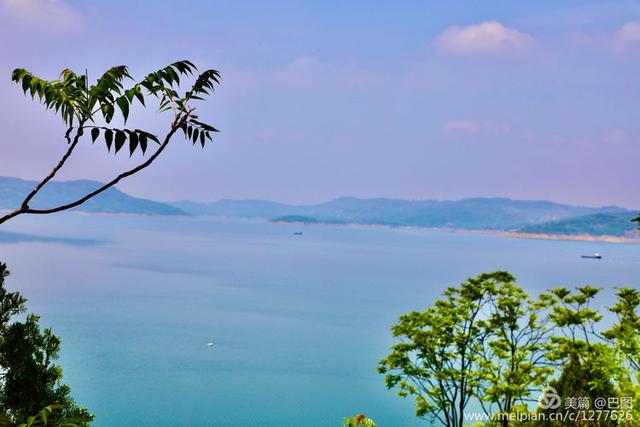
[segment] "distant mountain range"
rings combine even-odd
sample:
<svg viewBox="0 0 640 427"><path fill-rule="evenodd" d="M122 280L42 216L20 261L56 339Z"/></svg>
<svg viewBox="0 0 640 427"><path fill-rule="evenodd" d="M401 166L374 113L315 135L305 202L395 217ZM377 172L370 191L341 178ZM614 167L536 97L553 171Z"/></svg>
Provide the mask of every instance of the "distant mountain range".
<svg viewBox="0 0 640 427"><path fill-rule="evenodd" d="M547 201L527 201L502 198L472 198L455 201L375 199L340 198L328 202L314 205L292 205L256 200L226 200L210 203L180 202L173 205L195 215L202 215L251 218L265 218L277 222L316 224L358 224L477 230L490 230L542 234L584 234L622 236L633 234L637 224L631 222L637 212L614 206L596 208L566 205Z"/></svg>
<svg viewBox="0 0 640 427"><path fill-rule="evenodd" d="M115 188L111 188L75 209L77 211L96 213L116 213L170 215L187 215L186 212L172 205L135 197L126 194ZM73 201L100 187L103 183L87 180L77 180L75 181L52 181L34 198L30 204L32 208L44 208L53 207ZM35 186L37 182L8 177L0 177L0 209L13 209L19 207L26 196Z"/></svg>
<svg viewBox="0 0 640 427"><path fill-rule="evenodd" d="M162 215L188 215L264 219L277 222L316 224L346 224L420 227L504 231L532 234L611 236L622 236L640 237L636 231L637 223L630 222L638 212L615 206L607 206L598 208L574 206L545 201L529 201L504 198L472 198L454 201L418 200L340 198L316 205L293 205L261 200L225 200L209 203L186 201L171 203L163 203L131 196L115 188L111 188L74 210L93 213L116 213ZM51 181L31 203L34 208L52 207L72 201L99 187L102 183L94 181ZM17 208L36 182L9 177L0 177L0 210Z"/></svg>

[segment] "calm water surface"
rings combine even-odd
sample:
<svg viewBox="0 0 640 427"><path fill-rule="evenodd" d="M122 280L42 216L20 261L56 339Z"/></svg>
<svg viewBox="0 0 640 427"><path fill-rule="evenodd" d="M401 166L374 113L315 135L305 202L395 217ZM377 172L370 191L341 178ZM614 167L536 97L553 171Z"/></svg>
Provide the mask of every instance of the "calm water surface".
<svg viewBox="0 0 640 427"><path fill-rule="evenodd" d="M608 289L599 302L604 306L610 303L613 286L640 286L640 247L635 245L507 239L492 236L403 230L311 227L180 218L88 216L70 214L44 218L19 218L1 229L15 234L0 234L0 259L8 263L12 272L8 287L22 291L29 299L29 308L42 315L42 322L63 338L62 365L75 397L97 415L95 426L340 427L343 417L363 412L375 419L381 427L412 427L426 424L415 419L412 402L400 399L385 389L382 377L374 371L378 360L385 355L391 343L389 328L400 314L427 306L444 288L482 272L505 268L517 276L520 284L532 293L551 287L590 284ZM581 254L604 253L602 261L580 259Z"/></svg>

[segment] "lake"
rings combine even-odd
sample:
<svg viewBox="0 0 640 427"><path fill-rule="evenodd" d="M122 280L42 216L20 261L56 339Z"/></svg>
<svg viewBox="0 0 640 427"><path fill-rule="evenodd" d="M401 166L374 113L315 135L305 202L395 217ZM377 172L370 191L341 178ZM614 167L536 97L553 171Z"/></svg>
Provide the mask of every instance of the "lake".
<svg viewBox="0 0 640 427"><path fill-rule="evenodd" d="M518 278L518 283L532 293L556 286L592 285L608 289L599 300L604 307L612 301L613 286L640 286L640 246L620 244L512 239L488 235L376 228L334 228L190 218L65 215L19 218L4 225L0 234L0 259L7 263L12 273L7 286L20 291L29 299L28 308L42 316L42 322L62 338L61 366L78 402L96 414L95 426L341 427L343 417L363 412L375 419L380 427L411 427L427 424L414 417L413 403L385 389L383 377L375 372L377 361L386 355L393 341L389 329L400 314L429 305L445 287L481 273L505 268ZM604 260L580 260L580 254L603 253Z"/></svg>

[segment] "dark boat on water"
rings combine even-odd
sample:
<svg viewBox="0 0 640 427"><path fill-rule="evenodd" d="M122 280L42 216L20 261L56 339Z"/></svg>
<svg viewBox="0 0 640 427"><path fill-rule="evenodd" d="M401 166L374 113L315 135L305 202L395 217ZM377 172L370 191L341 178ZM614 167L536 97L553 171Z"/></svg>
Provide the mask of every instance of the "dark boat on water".
<svg viewBox="0 0 640 427"><path fill-rule="evenodd" d="M581 258L590 259L602 259L602 255L596 253L592 255L582 255Z"/></svg>
<svg viewBox="0 0 640 427"><path fill-rule="evenodd" d="M294 232L293 235L299 236L303 235L303 232Z"/></svg>

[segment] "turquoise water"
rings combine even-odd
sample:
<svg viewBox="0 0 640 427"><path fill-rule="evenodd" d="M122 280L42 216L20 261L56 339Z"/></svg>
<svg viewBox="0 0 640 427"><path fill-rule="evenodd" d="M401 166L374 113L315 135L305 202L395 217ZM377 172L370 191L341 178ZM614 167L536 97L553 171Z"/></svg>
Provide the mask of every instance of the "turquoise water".
<svg viewBox="0 0 640 427"><path fill-rule="evenodd" d="M76 399L97 414L96 426L110 426L339 427L343 418L363 411L384 427L410 427L426 424L413 416L413 404L386 390L374 367L392 343L389 328L400 314L427 306L446 287L488 270L507 269L517 276L520 284L532 293L551 287L587 284L604 287L640 286L640 247L635 245L507 239L493 236L406 230L306 227L248 222L228 222L182 218L87 216L71 215L18 219L1 230L47 237L47 239L0 234L0 259L8 263L13 274L8 283L28 296L30 309L42 315L42 322L63 338L61 362ZM604 253L602 261L579 259L580 254ZM603 306L611 302L611 291L598 300ZM302 229L304 236L291 235Z"/></svg>

